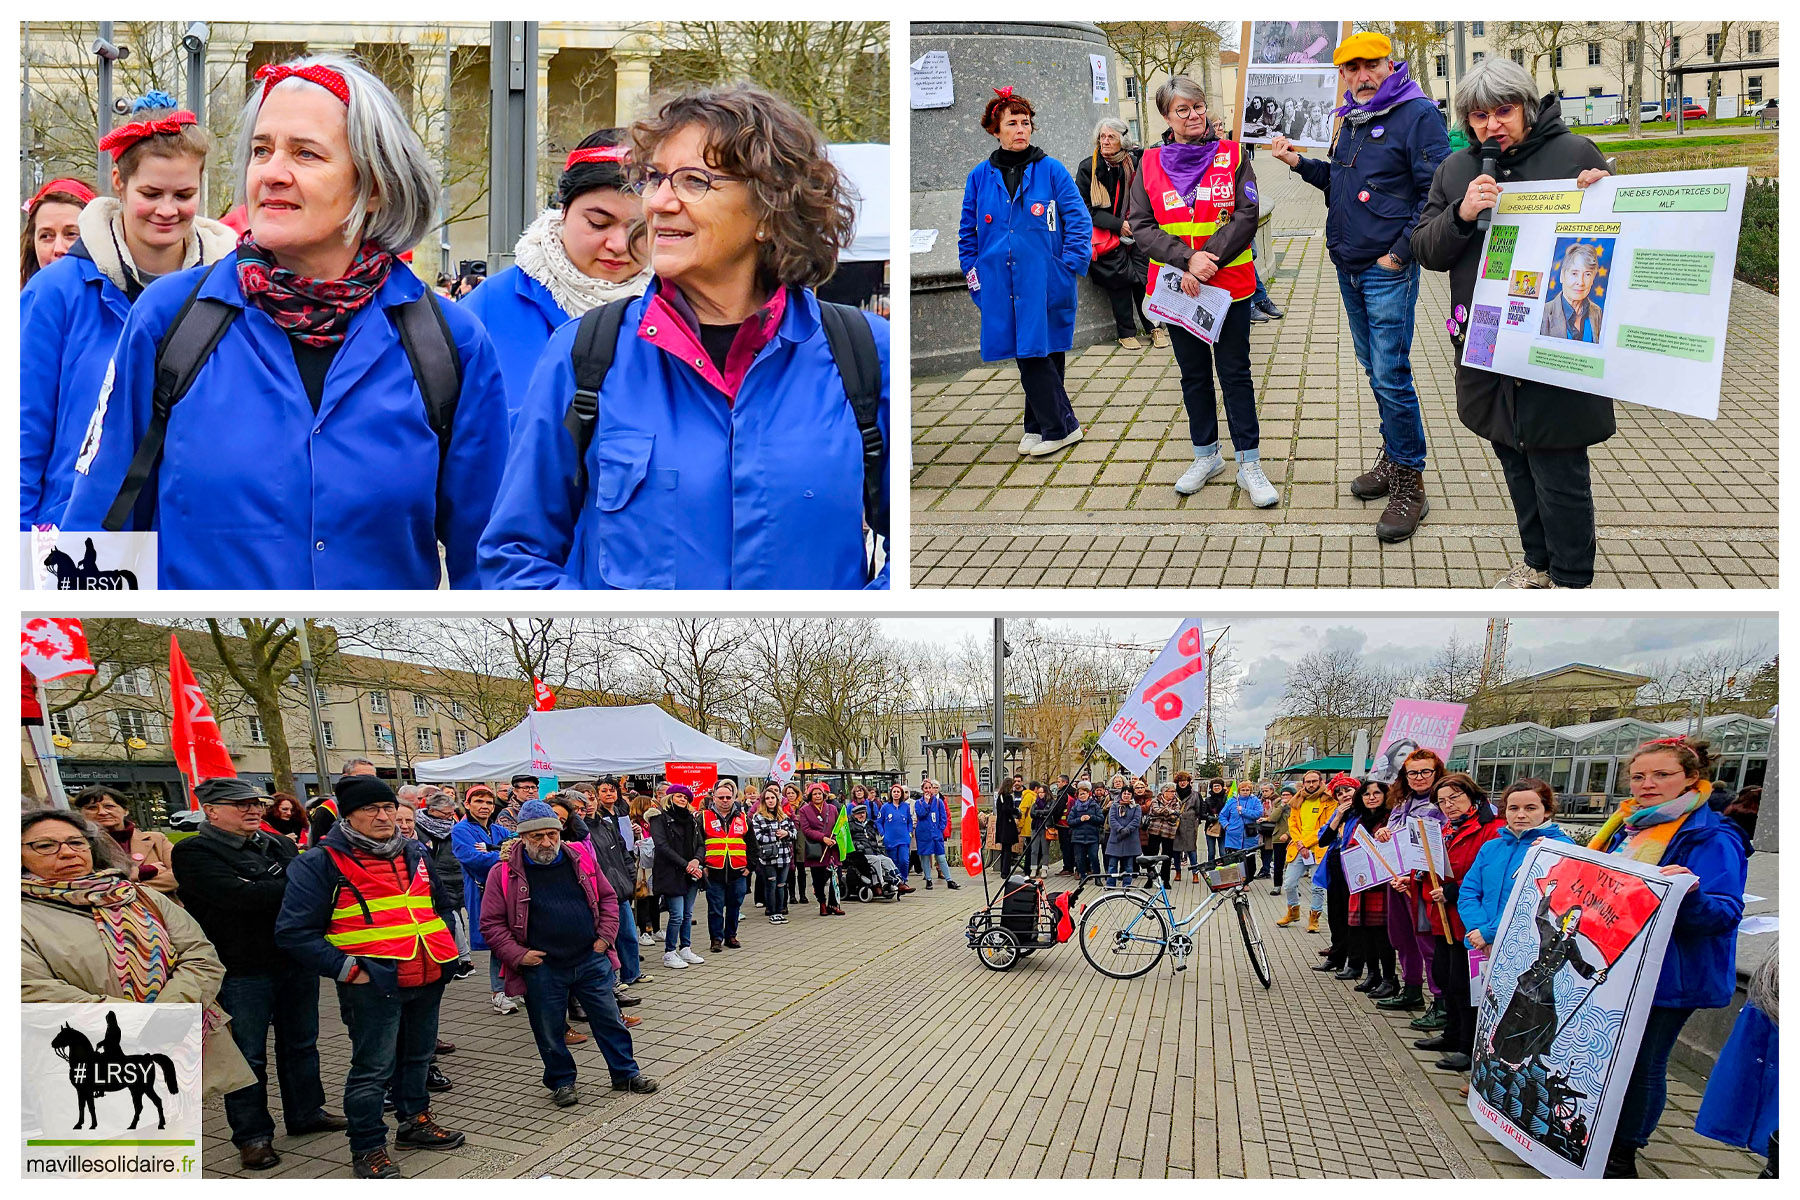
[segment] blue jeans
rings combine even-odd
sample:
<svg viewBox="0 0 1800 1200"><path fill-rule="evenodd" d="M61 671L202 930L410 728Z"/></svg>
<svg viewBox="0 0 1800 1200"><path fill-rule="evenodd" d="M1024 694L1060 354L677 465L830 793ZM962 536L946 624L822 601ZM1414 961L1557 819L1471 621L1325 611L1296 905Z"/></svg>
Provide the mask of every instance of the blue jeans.
<svg viewBox="0 0 1800 1200"><path fill-rule="evenodd" d="M723 880L717 879L712 871L708 871L705 886L708 902L708 930L712 941L719 942L736 937L741 907L747 884L745 876L733 872Z"/></svg>
<svg viewBox="0 0 1800 1200"><path fill-rule="evenodd" d="M620 961L619 975L622 982L628 984L636 983L641 974L641 961L639 935L633 910L634 904L629 896L621 897L618 904L619 921L616 948Z"/></svg>
<svg viewBox="0 0 1800 1200"><path fill-rule="evenodd" d="M1307 864L1297 854L1287 865L1283 882L1287 902L1290 907L1299 907L1302 883L1309 883L1317 867L1316 863ZM1326 898L1326 888L1311 883L1310 911L1315 912L1324 911Z"/></svg>
<svg viewBox="0 0 1800 1200"><path fill-rule="evenodd" d="M1138 855L1118 856L1106 855L1107 881L1108 886L1125 886L1133 881Z"/></svg>
<svg viewBox="0 0 1800 1200"><path fill-rule="evenodd" d="M241 1147L272 1140L275 1126L267 1104L267 1042L271 1026L275 1033L276 1065L285 1123L290 1135L320 1114L325 1103L317 1046L319 1027L318 1002L320 977L312 971L292 967L271 975L249 975L228 971L218 994L219 1003L231 1017L231 1035L256 1076L257 1082L225 1095L224 1105L234 1144Z"/></svg>
<svg viewBox="0 0 1800 1200"><path fill-rule="evenodd" d="M606 955L591 952L575 963L557 964L546 961L537 966L522 969L526 984L525 1005L538 1051L544 1065L543 1086L553 1089L576 1082L576 1063L565 1042L569 999L573 997L587 1014L593 1037L607 1064L612 1082L622 1083L640 1074L632 1054L632 1044L614 995L616 975Z"/></svg>
<svg viewBox="0 0 1800 1200"><path fill-rule="evenodd" d="M1078 842L1072 842L1074 861L1073 869L1078 878L1085 879L1100 872L1101 868L1099 842Z"/></svg>
<svg viewBox="0 0 1800 1200"><path fill-rule="evenodd" d="M901 884L907 884L909 875L911 848L909 844L889 844L884 846L885 854L895 862Z"/></svg>
<svg viewBox="0 0 1800 1200"><path fill-rule="evenodd" d="M1643 1149L1657 1126L1666 1104L1668 1060L1680 1031L1695 1009L1652 1006L1646 1024L1626 1091L1622 1099L1614 1143L1616 1149Z"/></svg>
<svg viewBox="0 0 1800 1200"><path fill-rule="evenodd" d="M768 916L785 915L788 910L789 895L788 880L794 869L792 862L779 864L764 864L763 875L765 887L765 906Z"/></svg>
<svg viewBox="0 0 1800 1200"><path fill-rule="evenodd" d="M932 870L934 863L938 871L938 878L948 881L950 876L946 855L942 853L930 854L921 853L920 857L922 868L922 877L929 882L932 876Z"/></svg>
<svg viewBox="0 0 1800 1200"><path fill-rule="evenodd" d="M337 984L340 1014L350 1036L352 1055L344 1092L344 1111L351 1154L360 1154L385 1147L387 1139L382 1105L392 1080L397 1116L402 1123L427 1110L426 1072L436 1047L440 1004L445 986L440 982L423 987L399 989L396 995L384 998L375 984Z"/></svg>
<svg viewBox="0 0 1800 1200"><path fill-rule="evenodd" d="M1207 851L1207 861L1216 860L1219 856L1222 839L1222 835L1204 834Z"/></svg>
<svg viewBox="0 0 1800 1200"><path fill-rule="evenodd" d="M1256 286L1251 302L1253 308L1261 308L1272 304L1259 269L1253 266L1253 270ZM1253 265L1255 260L1255 250L1253 242L1251 254Z"/></svg>
<svg viewBox="0 0 1800 1200"><path fill-rule="evenodd" d="M496 953L490 951L490 992L495 993L502 992L504 987L501 961Z"/></svg>
<svg viewBox="0 0 1800 1200"><path fill-rule="evenodd" d="M665 952L670 953L691 945L691 928L695 904L699 888L695 886L682 893L660 896L661 905L668 914L664 932Z"/></svg>
<svg viewBox="0 0 1800 1200"><path fill-rule="evenodd" d="M1338 272L1340 289L1358 363L1365 371L1377 401L1384 448L1389 461L1419 471L1426 463L1425 433L1410 361L1420 276L1416 260L1397 273L1374 263L1360 273Z"/></svg>

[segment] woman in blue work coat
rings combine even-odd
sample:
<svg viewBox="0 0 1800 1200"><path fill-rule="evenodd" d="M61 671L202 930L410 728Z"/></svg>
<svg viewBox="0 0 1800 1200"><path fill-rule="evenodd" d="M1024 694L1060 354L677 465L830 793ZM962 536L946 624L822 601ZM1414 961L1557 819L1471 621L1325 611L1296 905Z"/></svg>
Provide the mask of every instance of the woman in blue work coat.
<svg viewBox="0 0 1800 1200"><path fill-rule="evenodd" d="M475 545L487 518L507 444L504 386L495 354L479 321L437 298L397 259L434 224L439 184L431 161L388 88L347 59L323 55L263 69L241 116L237 166L250 229L218 269L186 271L149 287L128 320L76 466L77 479L64 524L70 530L99 530L116 507L115 528L157 531L160 585L172 588L435 588L445 567L452 587L475 584ZM230 309L231 322L168 417L160 458L147 476L128 469L153 421L158 345L189 297ZM429 319L417 336L415 365L396 324L422 312ZM435 308L405 307L422 297Z"/></svg>
<svg viewBox="0 0 1800 1200"><path fill-rule="evenodd" d="M172 97L153 91L133 103L130 121L108 132L99 147L113 155L112 195L88 202L75 219L81 236L70 250L33 276L20 301L21 388L20 393L20 529L61 525L74 479L77 455L127 314L148 283L168 273L216 261L232 252L236 234L220 223L197 215L201 181L211 140L191 112L177 111Z"/></svg>
<svg viewBox="0 0 1800 1200"><path fill-rule="evenodd" d="M557 327L608 301L642 294L649 285L648 248L639 199L625 190L624 166L630 154L621 129L609 128L588 135L568 157L557 187L557 202L527 228L515 246L514 265L487 279L461 302L481 320L497 353L506 386L509 414L516 414L542 351Z"/></svg>
<svg viewBox="0 0 1800 1200"><path fill-rule="evenodd" d="M645 295L626 303L585 453L564 423L576 396L573 353L582 322L565 323L550 339L514 424L513 448L480 553L483 585L510 588L855 588L887 585L886 566L872 573L865 546L864 438L826 334L824 313L812 289L829 277L854 228L849 194L816 129L786 101L744 84L679 96L633 127L632 179L642 196L657 278ZM879 465L870 478L880 499L869 526L886 537L887 322L852 310L847 321L864 323L871 365L879 372Z"/></svg>
<svg viewBox="0 0 1800 1200"><path fill-rule="evenodd" d="M981 123L1000 142L995 152L971 171L966 182L959 232L959 259L970 293L981 314L981 357L987 363L1015 359L1025 393L1024 432L1019 454L1042 457L1081 440L1083 433L1064 384L1064 354L1072 347L1076 310L1076 279L1087 272L1090 261L1092 218L1068 170L1031 143L1035 111L1030 102L1008 87L995 89Z"/></svg>

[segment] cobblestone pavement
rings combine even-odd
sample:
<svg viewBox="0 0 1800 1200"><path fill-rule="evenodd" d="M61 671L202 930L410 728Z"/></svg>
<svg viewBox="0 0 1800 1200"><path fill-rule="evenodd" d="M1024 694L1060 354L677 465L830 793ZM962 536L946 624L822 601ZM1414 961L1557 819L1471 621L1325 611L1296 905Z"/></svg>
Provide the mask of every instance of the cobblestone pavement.
<svg viewBox="0 0 1800 1200"><path fill-rule="evenodd" d="M1071 355L1066 376L1086 440L1044 460L1017 455L1023 395L1011 363L913 381L912 586L1015 586L1353 586L1489 587L1515 559L1519 536L1492 449L1461 425L1455 414L1446 274L1423 276L1413 356L1431 456L1425 479L1432 512L1410 542L1383 546L1372 533L1382 505L1351 498L1347 481L1373 462L1380 445L1375 405L1353 353L1323 235L1323 195L1279 167L1264 172L1276 201L1268 289L1287 317L1251 328L1264 466L1282 496L1276 509L1252 509L1228 470L1190 497L1177 496L1171 485L1193 459L1176 369L1169 350L1125 351L1110 343ZM1734 286L1719 420L1713 424L1633 404L1617 404L1619 433L1591 451L1600 532L1596 587L1776 587L1777 580L1778 301L1742 284Z"/></svg>
<svg viewBox="0 0 1800 1200"><path fill-rule="evenodd" d="M1205 926L1191 968L1177 975L1165 965L1136 981L1112 981L1091 969L1073 944L1035 955L1004 975L983 969L961 936L965 919L981 903L978 884L953 893L940 886L889 905L850 905L847 918L819 919L815 907L796 905L789 925L774 928L758 915L745 920L742 948L678 973L653 964L634 1036L637 1061L664 1086L650 1097L613 1094L594 1045L577 1046L584 1102L564 1111L550 1105L524 1015L498 1016L488 1009L484 969L448 989L442 1031L459 1049L440 1064L457 1086L433 1100L434 1116L470 1136L458 1152L393 1151L406 1177L758 1176L763 1177L1536 1177L1472 1124L1452 1076L1429 1068L1432 1055L1412 1050L1405 1017L1379 1014L1346 984L1309 970L1323 939L1274 925L1281 901L1257 887L1253 899L1276 976L1266 993L1251 976L1229 911ZM1750 1177L1761 1161L1691 1133L1700 1081L1676 1074L1663 1126L1642 1162L1646 1175ZM350 1173L342 1134L276 1139L284 1161L270 1176L343 1177ZM321 1050L331 1107L337 1110L349 1051L327 988ZM206 1125L208 1174L240 1173L216 1102ZM1183 913L1202 897L1199 884L1177 884L1174 901Z"/></svg>

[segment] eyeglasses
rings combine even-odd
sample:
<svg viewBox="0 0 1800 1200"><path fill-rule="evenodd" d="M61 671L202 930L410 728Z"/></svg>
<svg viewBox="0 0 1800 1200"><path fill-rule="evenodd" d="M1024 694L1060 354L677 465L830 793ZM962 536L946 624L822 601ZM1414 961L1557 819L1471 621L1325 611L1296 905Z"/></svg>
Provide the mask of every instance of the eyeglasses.
<svg viewBox="0 0 1800 1200"><path fill-rule="evenodd" d="M634 195L647 197L656 194L666 181L678 199L690 203L702 200L718 185L730 182L744 182L741 178L718 174L700 167L682 167L666 173L644 166L629 167L625 183L625 190Z"/></svg>
<svg viewBox="0 0 1800 1200"><path fill-rule="evenodd" d="M1418 776L1421 777L1427 777L1432 775L1436 772L1434 768L1407 768L1404 773L1410 777Z"/></svg>
<svg viewBox="0 0 1800 1200"><path fill-rule="evenodd" d="M75 837L70 839L60 840L43 839L24 843L25 848L40 857L49 857L60 853L65 849L78 853L88 844L85 838Z"/></svg>
<svg viewBox="0 0 1800 1200"><path fill-rule="evenodd" d="M1203 118L1206 114L1206 109L1202 107L1195 107L1187 105L1182 105L1171 110L1170 117L1174 119L1183 120L1199 117Z"/></svg>
<svg viewBox="0 0 1800 1200"><path fill-rule="evenodd" d="M1503 122L1510 121L1520 110L1520 106L1516 104L1504 104L1490 111L1482 110L1470 110L1466 115L1471 126L1479 126L1487 123L1490 118Z"/></svg>
<svg viewBox="0 0 1800 1200"><path fill-rule="evenodd" d="M219 807L233 807L247 810L262 811L270 807L268 801L249 799L217 801L211 803Z"/></svg>
<svg viewBox="0 0 1800 1200"><path fill-rule="evenodd" d="M364 806L372 812L378 815L395 815L399 810L399 805L394 802L375 802Z"/></svg>
<svg viewBox="0 0 1800 1200"><path fill-rule="evenodd" d="M1646 773L1632 773L1630 777L1631 783L1635 784L1647 782L1663 783L1672 780L1686 778L1685 774L1678 771L1654 771Z"/></svg>

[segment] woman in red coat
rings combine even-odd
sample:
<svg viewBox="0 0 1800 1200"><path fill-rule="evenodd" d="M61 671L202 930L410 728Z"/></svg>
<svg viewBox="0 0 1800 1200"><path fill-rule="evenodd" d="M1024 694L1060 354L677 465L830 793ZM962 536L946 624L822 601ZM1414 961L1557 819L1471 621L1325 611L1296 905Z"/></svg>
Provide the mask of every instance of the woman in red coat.
<svg viewBox="0 0 1800 1200"><path fill-rule="evenodd" d="M1488 802L1487 794L1465 773L1445 775L1435 786L1435 799L1445 815L1444 835L1451 873L1427 892L1429 920L1436 939L1431 967L1446 1009L1446 1025L1434 1036L1414 1041L1415 1048L1444 1051L1434 1066L1447 1071L1469 1070L1475 1029L1467 955L1463 940L1467 933L1456 908L1458 882L1467 874L1481 845L1499 832L1503 823ZM1449 922L1449 938L1445 939L1445 914Z"/></svg>

